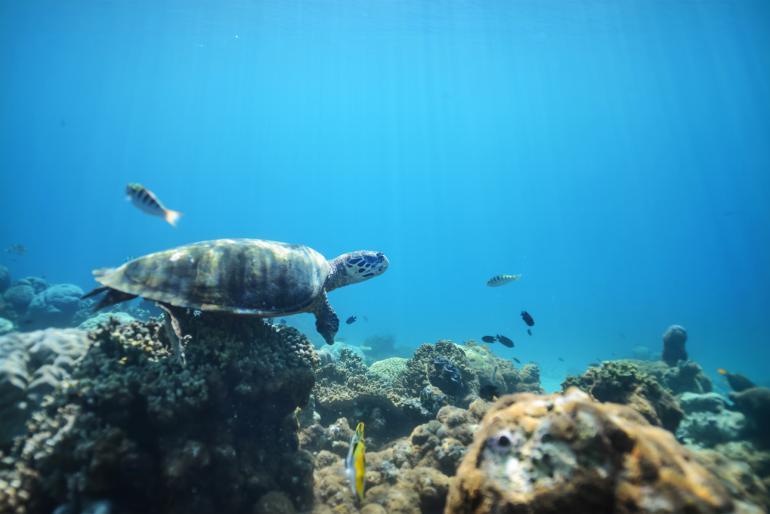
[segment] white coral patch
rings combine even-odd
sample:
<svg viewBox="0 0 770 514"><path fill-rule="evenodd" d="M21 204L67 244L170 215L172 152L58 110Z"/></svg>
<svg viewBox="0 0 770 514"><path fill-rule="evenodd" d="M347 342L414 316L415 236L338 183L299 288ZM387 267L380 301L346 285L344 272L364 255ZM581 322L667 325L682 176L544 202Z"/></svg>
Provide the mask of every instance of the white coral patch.
<svg viewBox="0 0 770 514"><path fill-rule="evenodd" d="M187 254L186 253L185 251L177 251L172 254L169 259L171 262L175 262Z"/></svg>

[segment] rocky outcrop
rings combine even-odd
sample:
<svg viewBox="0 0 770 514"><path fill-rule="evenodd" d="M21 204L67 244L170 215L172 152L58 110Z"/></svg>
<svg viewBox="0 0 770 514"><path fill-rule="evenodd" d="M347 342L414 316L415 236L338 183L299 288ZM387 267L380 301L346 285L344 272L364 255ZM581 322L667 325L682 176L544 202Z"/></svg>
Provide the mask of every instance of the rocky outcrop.
<svg viewBox="0 0 770 514"><path fill-rule="evenodd" d="M597 403L576 388L569 388L565 393L543 396L524 393L503 397L486 414L451 484L445 514L452 514L589 512L600 514L760 513L761 507L750 502L750 498L737 497L686 449L678 444L671 433L651 425L635 410L621 405Z"/></svg>

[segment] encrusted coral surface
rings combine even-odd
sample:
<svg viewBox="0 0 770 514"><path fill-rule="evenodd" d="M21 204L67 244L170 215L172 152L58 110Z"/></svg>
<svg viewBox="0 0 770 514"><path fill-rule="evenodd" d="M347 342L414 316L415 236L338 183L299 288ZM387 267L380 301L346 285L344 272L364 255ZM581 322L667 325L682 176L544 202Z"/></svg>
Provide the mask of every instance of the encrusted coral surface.
<svg viewBox="0 0 770 514"><path fill-rule="evenodd" d="M295 408L306 403L314 381L315 354L309 341L294 329L274 327L259 320L226 316L205 316L183 320L184 331L193 337L187 346L185 367L170 351L161 325L157 322L121 324L114 321L90 333L93 343L75 371L67 388L45 409L32 416L29 439L13 448L0 470L0 513L49 513L60 507L77 512L89 501L107 498L116 512L158 512L171 513L250 512L260 499L267 504L275 501L263 498L272 491L281 491L297 508L307 507L312 497L312 457L298 448Z"/></svg>
<svg viewBox="0 0 770 514"><path fill-rule="evenodd" d="M762 509L745 498L737 498L666 431L649 425L639 413L625 406L597 403L577 388L570 388L563 394L541 396L525 393L503 397L487 413L451 484L445 514L525 513L530 514L566 512L606 514L657 513L760 513Z"/></svg>
<svg viewBox="0 0 770 514"><path fill-rule="evenodd" d="M567 378L562 385L563 389L574 386L588 393L601 402L610 402L628 405L644 416L650 423L664 427L672 432L676 430L683 416L683 413L675 397L654 378L645 372L635 363L628 361L605 361L599 366L590 368L580 376L572 376Z"/></svg>
<svg viewBox="0 0 770 514"><path fill-rule="evenodd" d="M23 434L25 430L25 423L31 415L42 403L46 396L52 393L59 384L68 379L76 363L85 353L90 343L86 333L82 331L72 329L62 330L51 329L27 333L12 333L0 338L0 449L10 444L14 438Z"/></svg>

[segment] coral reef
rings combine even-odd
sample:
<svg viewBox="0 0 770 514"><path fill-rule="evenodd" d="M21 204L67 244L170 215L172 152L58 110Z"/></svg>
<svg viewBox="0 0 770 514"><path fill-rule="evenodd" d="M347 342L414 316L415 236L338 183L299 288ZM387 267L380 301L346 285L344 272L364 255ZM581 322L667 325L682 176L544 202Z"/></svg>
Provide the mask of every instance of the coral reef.
<svg viewBox="0 0 770 514"><path fill-rule="evenodd" d="M716 393L697 394L693 393L684 393L679 399L685 415L676 432L677 438L689 445L708 448L720 443L739 440L743 433L746 422L745 417L740 413L728 409L727 399Z"/></svg>
<svg viewBox="0 0 770 514"><path fill-rule="evenodd" d="M134 317L127 313L119 311L113 312L101 312L88 318L79 324L77 328L88 331L94 329L103 324L111 322L114 318L120 324L130 323L137 320Z"/></svg>
<svg viewBox="0 0 770 514"><path fill-rule="evenodd" d="M82 289L72 284L56 284L37 293L26 308L26 319L30 321L31 328L60 327L66 327L71 325L74 317L80 307L81 302L80 298L84 293Z"/></svg>
<svg viewBox="0 0 770 514"><path fill-rule="evenodd" d="M675 397L652 376L646 373L636 364L630 361L605 361L598 367L590 367L583 375L567 377L562 385L563 391L574 386L588 393L601 402L610 402L628 405L644 416L650 423L663 427L670 431L675 432L684 415Z"/></svg>
<svg viewBox="0 0 770 514"><path fill-rule="evenodd" d="M13 446L0 468L0 511L11 513L79 512L86 503L108 498L116 512L208 513L215 512L252 512L255 505L287 505L273 493L282 493L298 509L306 509L312 499L312 457L298 448L296 408L306 403L314 382L313 370L317 362L311 342L293 328L271 326L258 319L211 315L180 318L183 332L191 337L186 347L186 366L172 355L161 323L155 322L121 324L115 319L88 333L93 343L72 374L67 388L62 387L47 406L31 416L28 439Z"/></svg>
<svg viewBox="0 0 770 514"><path fill-rule="evenodd" d="M13 331L15 328L13 322L7 319L0 317L0 336L8 333Z"/></svg>
<svg viewBox="0 0 770 514"><path fill-rule="evenodd" d="M8 268L0 264L0 293L4 292L10 287L11 281L11 276L10 272Z"/></svg>
<svg viewBox="0 0 770 514"><path fill-rule="evenodd" d="M563 512L621 513L760 513L760 507L749 502L749 498L733 496L732 491L696 460L691 452L678 444L671 433L648 424L640 414L625 406L596 403L576 388L570 388L563 394L544 396L522 393L502 398L488 411L451 484L445 514L511 512L532 514Z"/></svg>
<svg viewBox="0 0 770 514"><path fill-rule="evenodd" d="M316 458L315 487L316 493L314 514L352 514L358 512L397 514L431 514L443 511L450 480L473 437L473 433L489 404L476 399L467 410L452 406L445 406L440 410L436 419L415 428L410 436L393 441L381 450L367 453L367 487L364 502L358 507L342 472L343 464L340 451L319 451Z"/></svg>
<svg viewBox="0 0 770 514"><path fill-rule="evenodd" d="M14 333L0 338L0 421L0 448L7 447L15 437L22 435L25 431L25 424L34 411L41 406L46 396L54 392L57 386L68 379L78 360L85 354L90 342L84 332L72 329L64 330L49 329L30 333Z"/></svg>
<svg viewBox="0 0 770 514"><path fill-rule="evenodd" d="M391 357L372 363L368 371L387 384L393 385L397 383L403 373L405 372L408 359L400 357Z"/></svg>
<svg viewBox="0 0 770 514"><path fill-rule="evenodd" d="M684 327L677 325L672 325L667 329L663 335L663 349L661 359L670 366L675 366L681 360L687 361L688 355L685 346L687 339L687 333Z"/></svg>
<svg viewBox="0 0 770 514"><path fill-rule="evenodd" d="M730 398L734 403L736 409L745 415L748 421L747 428L747 435L762 446L766 447L770 447L770 409L770 389L762 387L754 387L738 392L734 392L730 393Z"/></svg>
<svg viewBox="0 0 770 514"><path fill-rule="evenodd" d="M7 306L5 313L9 312L8 308L12 309L14 313L14 317L19 317L18 313L22 313L26 311L27 307L35 296L35 289L29 284L18 283L8 288L3 294L3 298L8 307Z"/></svg>

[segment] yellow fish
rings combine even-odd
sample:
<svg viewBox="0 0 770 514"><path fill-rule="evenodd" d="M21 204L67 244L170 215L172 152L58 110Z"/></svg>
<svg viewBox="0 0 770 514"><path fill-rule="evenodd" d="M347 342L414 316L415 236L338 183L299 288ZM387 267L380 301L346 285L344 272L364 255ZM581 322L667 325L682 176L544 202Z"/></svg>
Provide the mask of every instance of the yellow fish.
<svg viewBox="0 0 770 514"><path fill-rule="evenodd" d="M349 451L346 460L345 469L346 475L350 483L352 493L361 503L364 499L365 477L366 464L365 459L364 422L358 422L355 433L351 439Z"/></svg>

